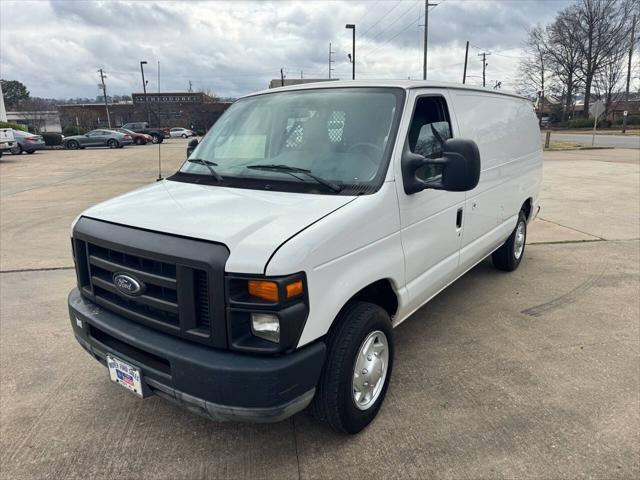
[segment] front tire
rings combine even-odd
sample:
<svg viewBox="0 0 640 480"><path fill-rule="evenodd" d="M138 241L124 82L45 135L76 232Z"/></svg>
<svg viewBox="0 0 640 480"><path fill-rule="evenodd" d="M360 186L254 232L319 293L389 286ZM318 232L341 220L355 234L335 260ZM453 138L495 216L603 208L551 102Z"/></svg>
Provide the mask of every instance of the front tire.
<svg viewBox="0 0 640 480"><path fill-rule="evenodd" d="M75 150L79 148L80 148L80 146L78 142L74 140L71 140L66 143L66 148L68 149Z"/></svg>
<svg viewBox="0 0 640 480"><path fill-rule="evenodd" d="M163 140L160 136L156 134L152 134L152 143L155 144L162 143L162 139Z"/></svg>
<svg viewBox="0 0 640 480"><path fill-rule="evenodd" d="M311 408L312 414L338 432L353 434L360 432L375 418L383 402L389 383L392 371L394 350L392 325L388 313L380 307L369 302L355 301L348 304L338 316L334 327L327 337L327 352L326 361Z"/></svg>
<svg viewBox="0 0 640 480"><path fill-rule="evenodd" d="M13 155L19 155L23 153L23 150L20 144L18 144L10 150Z"/></svg>
<svg viewBox="0 0 640 480"><path fill-rule="evenodd" d="M517 223L515 229L502 246L492 254L492 260L495 267L500 270L507 271L513 271L517 269L524 255L527 231L527 218L522 210L519 214Z"/></svg>

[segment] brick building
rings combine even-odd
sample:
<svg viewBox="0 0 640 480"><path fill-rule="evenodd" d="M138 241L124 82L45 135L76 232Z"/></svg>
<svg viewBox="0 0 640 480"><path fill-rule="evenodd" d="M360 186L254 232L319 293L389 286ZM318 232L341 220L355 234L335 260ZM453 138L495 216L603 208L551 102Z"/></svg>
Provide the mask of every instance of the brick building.
<svg viewBox="0 0 640 480"><path fill-rule="evenodd" d="M202 92L168 92L164 93L146 93L146 102L144 93L132 93L132 102L108 104L112 127L118 127L126 123L145 121L150 118L152 126L171 127L184 127L204 131L208 130L231 104L231 102L223 102ZM90 104L70 104L58 105L62 127L77 126L84 130L107 126L106 106L102 103L92 103Z"/></svg>

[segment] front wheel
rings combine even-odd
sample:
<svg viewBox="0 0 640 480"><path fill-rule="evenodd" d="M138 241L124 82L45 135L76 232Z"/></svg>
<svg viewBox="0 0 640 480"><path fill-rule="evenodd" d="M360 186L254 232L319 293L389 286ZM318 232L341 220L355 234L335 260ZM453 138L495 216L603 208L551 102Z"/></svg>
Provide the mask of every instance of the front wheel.
<svg viewBox="0 0 640 480"><path fill-rule="evenodd" d="M18 155L22 154L23 150L20 144L16 144L16 146L11 149L11 153L14 155Z"/></svg>
<svg viewBox="0 0 640 480"><path fill-rule="evenodd" d="M80 148L80 146L78 142L74 140L71 140L66 143L66 148L74 150Z"/></svg>
<svg viewBox="0 0 640 480"><path fill-rule="evenodd" d="M379 306L367 302L355 301L347 305L339 315L335 325L327 339L327 358L311 408L312 414L338 432L354 434L365 428L376 416L384 399L391 377L393 362L393 331L388 313Z"/></svg>
<svg viewBox="0 0 640 480"><path fill-rule="evenodd" d="M156 134L152 134L152 143L155 144L162 143L162 139L163 140L160 136Z"/></svg>
<svg viewBox="0 0 640 480"><path fill-rule="evenodd" d="M516 226L512 233L501 247L493 253L492 260L495 267L500 270L507 271L513 271L517 269L524 255L527 231L527 218L522 210L519 214Z"/></svg>

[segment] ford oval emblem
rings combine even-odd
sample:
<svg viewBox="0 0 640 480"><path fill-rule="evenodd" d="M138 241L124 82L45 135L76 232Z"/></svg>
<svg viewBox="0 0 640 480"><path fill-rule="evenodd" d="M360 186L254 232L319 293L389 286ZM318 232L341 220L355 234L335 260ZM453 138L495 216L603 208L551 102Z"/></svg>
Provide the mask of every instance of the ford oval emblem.
<svg viewBox="0 0 640 480"><path fill-rule="evenodd" d="M117 290L122 293L131 296L136 296L142 294L144 291L145 286L143 282L134 277L133 275L126 273L119 272L113 275L113 282Z"/></svg>

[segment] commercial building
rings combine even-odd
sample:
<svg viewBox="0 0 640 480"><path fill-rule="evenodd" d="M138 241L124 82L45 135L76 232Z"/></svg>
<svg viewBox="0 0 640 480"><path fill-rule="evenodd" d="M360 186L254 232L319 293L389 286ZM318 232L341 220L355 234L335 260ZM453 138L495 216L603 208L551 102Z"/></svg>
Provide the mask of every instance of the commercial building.
<svg viewBox="0 0 640 480"><path fill-rule="evenodd" d="M167 127L182 127L205 131L210 128L231 104L231 102L223 102L202 92L162 92L160 93L146 93L133 93L131 102L109 104L109 113L112 127L117 127L126 123L148 121L154 126ZM66 104L58 106L62 127L77 126L84 130L107 126L106 109L104 103L92 103L90 104Z"/></svg>

